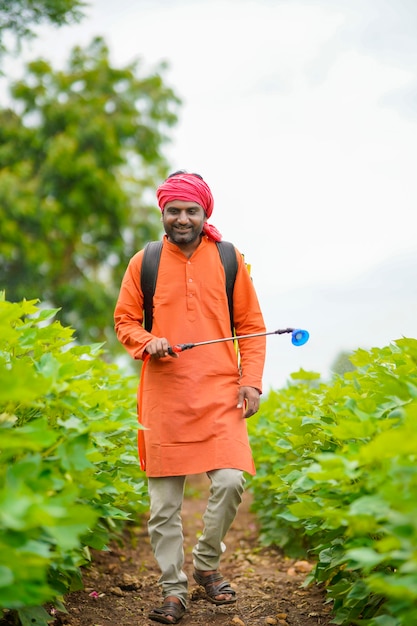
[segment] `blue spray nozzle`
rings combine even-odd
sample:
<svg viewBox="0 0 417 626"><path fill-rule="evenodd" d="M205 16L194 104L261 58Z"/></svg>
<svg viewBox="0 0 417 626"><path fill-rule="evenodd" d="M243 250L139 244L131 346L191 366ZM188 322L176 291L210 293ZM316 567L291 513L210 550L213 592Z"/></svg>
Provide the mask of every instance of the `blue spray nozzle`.
<svg viewBox="0 0 417 626"><path fill-rule="evenodd" d="M301 346L305 344L308 340L309 338L309 334L307 330L299 329L295 329L292 331L292 335L291 340L293 345L297 346Z"/></svg>

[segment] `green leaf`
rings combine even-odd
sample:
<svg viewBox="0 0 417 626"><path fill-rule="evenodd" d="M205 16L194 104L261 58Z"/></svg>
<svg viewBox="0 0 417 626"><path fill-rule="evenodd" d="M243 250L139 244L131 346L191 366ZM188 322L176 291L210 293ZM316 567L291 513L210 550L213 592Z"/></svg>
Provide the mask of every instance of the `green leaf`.
<svg viewBox="0 0 417 626"><path fill-rule="evenodd" d="M62 309L58 308L54 308L56 309L42 309L37 313L35 318L34 320L36 323L48 321L49 320L56 316L56 314Z"/></svg>
<svg viewBox="0 0 417 626"><path fill-rule="evenodd" d="M388 615L379 615L381 616L373 617L372 622L373 626L401 626L401 622L396 618Z"/></svg>
<svg viewBox="0 0 417 626"><path fill-rule="evenodd" d="M356 568L361 568L366 571L371 569L380 563L384 561L386 555L382 554L378 554L374 549L364 547L348 550L346 553L346 559L354 563L349 563L349 567Z"/></svg>
<svg viewBox="0 0 417 626"><path fill-rule="evenodd" d="M356 499L349 507L349 513L351 516L362 515L367 515L379 519L387 516L389 512L389 508L384 500L379 495L373 495L369 496L364 496Z"/></svg>
<svg viewBox="0 0 417 626"><path fill-rule="evenodd" d="M48 382L44 380L36 373L31 364L23 361L15 361L11 368L5 368L0 366L0 404L15 403L29 404L47 392L49 387Z"/></svg>
<svg viewBox="0 0 417 626"><path fill-rule="evenodd" d="M289 510L293 515L299 519L302 518L309 518L313 516L322 515L323 508L317 503L311 500L306 500L303 502L299 502L289 505Z"/></svg>
<svg viewBox="0 0 417 626"><path fill-rule="evenodd" d="M317 372L307 371L302 368L296 372L290 374L291 378L295 381L314 381L320 379L321 375Z"/></svg>
<svg viewBox="0 0 417 626"><path fill-rule="evenodd" d="M8 586L12 584L14 579L12 570L4 565L0 565L0 587L3 587Z"/></svg>
<svg viewBox="0 0 417 626"><path fill-rule="evenodd" d="M59 434L48 429L46 420L42 418L24 426L18 427L12 430L2 431L1 438L2 447L0 449L0 458L14 455L19 451L38 451L46 449L55 443Z"/></svg>
<svg viewBox="0 0 417 626"><path fill-rule="evenodd" d="M89 441L89 437L88 433L83 433L85 434L76 435L59 445L58 451L63 468L64 467L68 470L78 470L78 471L93 467L92 463L88 460L87 456Z"/></svg>
<svg viewBox="0 0 417 626"><path fill-rule="evenodd" d="M22 626L46 626L55 621L53 617L47 613L45 609L41 607L26 607L20 608L17 611Z"/></svg>
<svg viewBox="0 0 417 626"><path fill-rule="evenodd" d="M99 513L81 505L75 505L68 508L64 518L57 520L56 525L48 525L48 533L52 536L59 546L62 551L70 551L79 546L81 537L89 528L93 526L99 517Z"/></svg>

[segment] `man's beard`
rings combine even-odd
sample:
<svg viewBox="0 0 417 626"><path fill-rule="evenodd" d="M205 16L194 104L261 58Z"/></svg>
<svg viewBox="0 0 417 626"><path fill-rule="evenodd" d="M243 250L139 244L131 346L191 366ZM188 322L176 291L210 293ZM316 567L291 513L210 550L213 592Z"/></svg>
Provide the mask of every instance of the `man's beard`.
<svg viewBox="0 0 417 626"><path fill-rule="evenodd" d="M171 228L167 234L170 239L177 245L184 245L192 243L199 239L202 231L197 228L188 228L183 230L175 228Z"/></svg>

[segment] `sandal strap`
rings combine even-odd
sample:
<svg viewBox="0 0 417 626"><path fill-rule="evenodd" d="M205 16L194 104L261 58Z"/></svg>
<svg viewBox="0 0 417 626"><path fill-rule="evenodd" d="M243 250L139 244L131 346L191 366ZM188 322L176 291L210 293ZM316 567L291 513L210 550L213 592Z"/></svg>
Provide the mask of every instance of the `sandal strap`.
<svg viewBox="0 0 417 626"><path fill-rule="evenodd" d="M235 590L233 589L227 581L224 581L218 585L214 585L214 583L210 588L210 595L215 596L217 596L223 594L229 594L235 596L236 594ZM207 590L206 591L208 594Z"/></svg>
<svg viewBox="0 0 417 626"><path fill-rule="evenodd" d="M180 618L185 614L185 610L182 604L177 602L169 601L165 601L161 607L155 608L151 612L159 615L170 616L176 619Z"/></svg>
<svg viewBox="0 0 417 626"><path fill-rule="evenodd" d="M211 574L207 575L203 575L196 571L195 570L194 576L195 580L204 587L209 586L215 583L215 582L222 581L223 577L219 572L215 572Z"/></svg>
<svg viewBox="0 0 417 626"><path fill-rule="evenodd" d="M197 583L204 587L207 594L213 597L224 594L236 595L235 591L219 572L215 572L212 574L205 576L196 571L194 573L194 577ZM216 586L217 581L219 583Z"/></svg>
<svg viewBox="0 0 417 626"><path fill-rule="evenodd" d="M165 602L162 607L156 608L155 607L154 612L165 614L170 613L176 613L180 606L178 603L172 602Z"/></svg>

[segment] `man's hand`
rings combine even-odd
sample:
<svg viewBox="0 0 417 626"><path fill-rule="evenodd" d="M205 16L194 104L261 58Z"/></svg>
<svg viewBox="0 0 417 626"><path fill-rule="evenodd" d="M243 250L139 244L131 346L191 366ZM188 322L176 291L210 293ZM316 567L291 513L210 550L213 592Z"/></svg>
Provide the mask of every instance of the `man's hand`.
<svg viewBox="0 0 417 626"><path fill-rule="evenodd" d="M238 397L238 401L237 408L241 408L245 405L245 411L242 418L248 418L255 414L258 411L260 403L260 394L257 388L247 386L242 386L239 390Z"/></svg>
<svg viewBox="0 0 417 626"><path fill-rule="evenodd" d="M171 356L177 359L179 355L175 352L170 354L168 351L170 347L170 344L166 338L154 338L146 345L145 351L149 353L152 357L156 358L160 358L168 356Z"/></svg>

